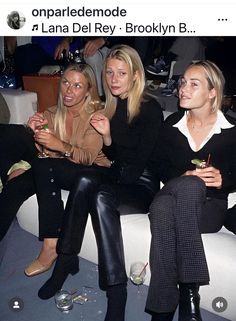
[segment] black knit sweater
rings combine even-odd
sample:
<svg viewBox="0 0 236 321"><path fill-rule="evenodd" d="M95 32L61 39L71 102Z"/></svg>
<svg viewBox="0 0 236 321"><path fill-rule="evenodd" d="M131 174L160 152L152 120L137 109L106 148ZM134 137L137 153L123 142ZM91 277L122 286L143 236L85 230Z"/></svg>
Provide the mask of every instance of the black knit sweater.
<svg viewBox="0 0 236 321"><path fill-rule="evenodd" d="M119 181L122 183L129 184L134 182L138 179L145 169L153 170L154 165L153 152L155 147L158 142L159 135L159 131L163 123L163 115L159 104L154 99L142 101L140 108L140 113L134 118L130 124L128 123L127 110L127 99L122 100L118 99L116 111L111 120L111 127L112 145L104 149L105 152L110 159L120 166L122 172Z"/></svg>
<svg viewBox="0 0 236 321"><path fill-rule="evenodd" d="M207 196L216 198L225 199L230 191L234 188L236 188L236 126L228 129L222 129L220 134L214 134L210 139L199 151L195 152L190 148L187 138L180 132L178 128L173 127L183 116L184 111L181 111L168 117L164 124L164 128L161 134L160 147L156 156L158 160L158 165L157 170L161 181L165 182L173 178L181 175L188 170L192 170L196 168L191 162L191 160L197 158L206 160L210 152L211 155L211 162L214 167L220 170L223 180L223 185L221 189L212 188L207 188ZM230 123L234 124L235 120L227 118Z"/></svg>

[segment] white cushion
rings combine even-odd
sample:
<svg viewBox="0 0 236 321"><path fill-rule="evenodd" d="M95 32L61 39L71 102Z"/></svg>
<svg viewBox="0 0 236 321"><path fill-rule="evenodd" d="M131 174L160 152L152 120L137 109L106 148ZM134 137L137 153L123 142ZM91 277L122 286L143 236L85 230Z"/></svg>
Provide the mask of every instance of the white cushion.
<svg viewBox="0 0 236 321"><path fill-rule="evenodd" d="M19 89L0 89L0 91L4 98L9 108L10 112L10 124L23 124L27 122L30 116L32 116L37 110L37 95L36 93L23 90Z"/></svg>

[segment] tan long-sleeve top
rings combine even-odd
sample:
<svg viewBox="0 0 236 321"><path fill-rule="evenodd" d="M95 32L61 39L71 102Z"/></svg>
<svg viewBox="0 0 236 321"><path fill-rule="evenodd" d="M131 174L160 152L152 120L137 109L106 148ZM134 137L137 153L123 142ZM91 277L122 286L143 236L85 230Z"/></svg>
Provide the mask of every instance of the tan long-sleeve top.
<svg viewBox="0 0 236 321"><path fill-rule="evenodd" d="M65 142L72 145L71 151L70 149L71 155L70 160L80 164L89 165L96 164L100 166L110 167L111 163L107 158L102 151L103 141L102 136L91 126L90 121L92 114L87 113L85 110L81 110L75 115L74 115L72 127L72 135L64 139ZM54 122L57 106L53 106L44 112L44 116L48 121L48 126L50 130L54 131ZM50 152L50 157L61 157L55 152ZM59 137L58 133L55 133L57 137Z"/></svg>

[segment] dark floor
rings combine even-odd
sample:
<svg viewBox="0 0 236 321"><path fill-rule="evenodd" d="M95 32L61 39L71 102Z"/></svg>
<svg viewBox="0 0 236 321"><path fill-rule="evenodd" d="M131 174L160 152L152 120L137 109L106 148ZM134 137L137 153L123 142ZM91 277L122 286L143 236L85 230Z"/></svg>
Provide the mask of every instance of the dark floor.
<svg viewBox="0 0 236 321"><path fill-rule="evenodd" d="M0 321L59 321L63 320L70 321L103 321L106 309L106 300L104 292L99 290L97 284L97 266L81 258L80 271L77 275L69 277L64 285L64 289L71 291L76 290L86 292L89 299L84 305L74 304L73 309L67 314L59 311L56 307L53 299L43 301L38 298L37 292L40 287L51 275L51 270L41 275L31 278L26 277L23 272L25 267L38 254L41 244L37 238L19 228L18 224L14 223L8 236L6 252L0 267ZM137 287L129 282L128 291L128 299L126 313L126 321L150 321L150 316L144 312L147 290L146 286ZM204 310L202 310L203 321L228 321ZM24 306L22 310L12 308L13 303L19 299L23 300ZM3 242L0 249L3 253ZM175 321L177 321L177 316L175 316Z"/></svg>

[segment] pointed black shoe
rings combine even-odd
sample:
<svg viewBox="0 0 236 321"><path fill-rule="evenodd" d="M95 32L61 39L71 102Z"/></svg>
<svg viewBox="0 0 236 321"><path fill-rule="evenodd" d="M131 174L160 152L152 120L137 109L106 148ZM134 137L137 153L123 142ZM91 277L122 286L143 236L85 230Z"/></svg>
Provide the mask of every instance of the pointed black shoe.
<svg viewBox="0 0 236 321"><path fill-rule="evenodd" d="M180 283L179 286L180 295L179 306L179 317L178 321L202 321L200 310L200 304L199 285L196 283Z"/></svg>
<svg viewBox="0 0 236 321"><path fill-rule="evenodd" d="M38 294L39 298L43 299L44 300L48 299L54 296L56 292L60 290L69 274L73 274L72 275L76 274L79 270L79 260L77 255L69 255L59 254L52 275L48 281L39 289Z"/></svg>

